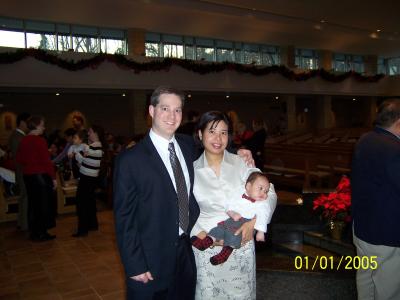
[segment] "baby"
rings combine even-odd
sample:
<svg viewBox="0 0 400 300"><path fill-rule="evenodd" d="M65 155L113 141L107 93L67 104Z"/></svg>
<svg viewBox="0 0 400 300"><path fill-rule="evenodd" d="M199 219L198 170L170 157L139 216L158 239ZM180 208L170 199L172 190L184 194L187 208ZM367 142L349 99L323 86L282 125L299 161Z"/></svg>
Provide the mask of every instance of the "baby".
<svg viewBox="0 0 400 300"><path fill-rule="evenodd" d="M267 230L267 221L271 211L270 207L266 200L270 185L268 178L263 172L252 172L248 178L245 185L245 193L243 193L243 186L240 190L238 195L228 205L226 212L229 218L221 222L215 227L211 229L207 236L203 240L194 235L191 240L193 246L202 251L210 247L217 240L224 240L224 245L220 253L210 258L211 264L216 265L223 263L227 260L234 249L240 248L241 245L242 235L233 235L241 226L244 223L251 220L256 215L255 229L257 230L256 241L265 241L265 234Z"/></svg>
<svg viewBox="0 0 400 300"><path fill-rule="evenodd" d="M81 156L85 156L89 148L89 146L85 143L87 139L87 134L86 130L81 130L74 133L72 141L73 143L68 150L68 156L71 160L72 158L71 165L73 176L75 179L79 178L79 170L80 164L76 159L76 154L80 154Z"/></svg>
<svg viewBox="0 0 400 300"><path fill-rule="evenodd" d="M68 150L68 157L71 158L77 153L80 153L80 151L83 156L88 150L89 146L84 142L86 139L86 133L83 131L78 131L73 135L73 139L72 141L73 143Z"/></svg>

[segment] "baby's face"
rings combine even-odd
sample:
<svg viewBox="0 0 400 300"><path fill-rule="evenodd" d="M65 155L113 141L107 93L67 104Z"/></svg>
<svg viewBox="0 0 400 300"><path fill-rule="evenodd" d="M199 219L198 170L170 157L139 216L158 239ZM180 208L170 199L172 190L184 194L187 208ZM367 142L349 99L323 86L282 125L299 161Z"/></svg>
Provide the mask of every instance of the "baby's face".
<svg viewBox="0 0 400 300"><path fill-rule="evenodd" d="M78 135L74 135L73 138L73 144L75 145L79 145L83 142L82 141Z"/></svg>
<svg viewBox="0 0 400 300"><path fill-rule="evenodd" d="M268 192L270 187L270 184L268 180L264 177L259 177L255 178L257 179L252 183L248 183L246 186L246 191L248 195L249 196L257 201L265 200L267 197Z"/></svg>

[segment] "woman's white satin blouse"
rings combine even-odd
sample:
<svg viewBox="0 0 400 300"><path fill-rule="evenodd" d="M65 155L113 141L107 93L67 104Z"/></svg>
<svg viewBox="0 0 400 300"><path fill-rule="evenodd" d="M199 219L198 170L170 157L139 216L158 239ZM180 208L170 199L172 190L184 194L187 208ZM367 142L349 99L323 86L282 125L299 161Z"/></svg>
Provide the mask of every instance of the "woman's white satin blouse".
<svg viewBox="0 0 400 300"><path fill-rule="evenodd" d="M194 227L191 232L191 236L196 235L202 231L208 232L211 228L215 227L217 223L227 218L226 210L228 201L232 201L235 196L235 191L239 187L244 185L249 174L255 171L259 171L259 169L247 167L243 159L238 156L225 151L221 167L220 175L218 178L213 170L209 167L204 153L194 163L194 170L195 174L193 192L200 207L200 215ZM270 219L276 206L277 196L271 183L267 201L271 209ZM267 219L267 224L271 221Z"/></svg>

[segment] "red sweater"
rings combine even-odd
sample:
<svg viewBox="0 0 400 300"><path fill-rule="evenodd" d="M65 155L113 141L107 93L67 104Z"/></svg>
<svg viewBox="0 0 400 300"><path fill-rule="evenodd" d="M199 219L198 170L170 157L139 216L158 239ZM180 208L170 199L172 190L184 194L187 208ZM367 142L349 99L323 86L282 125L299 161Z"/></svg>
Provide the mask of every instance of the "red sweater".
<svg viewBox="0 0 400 300"><path fill-rule="evenodd" d="M16 158L17 163L22 166L22 171L24 175L41 174L47 173L49 175L55 180L55 173L54 166L50 159L50 154L47 148L47 144L44 138L39 136L33 135L26 135L21 141L17 151Z"/></svg>

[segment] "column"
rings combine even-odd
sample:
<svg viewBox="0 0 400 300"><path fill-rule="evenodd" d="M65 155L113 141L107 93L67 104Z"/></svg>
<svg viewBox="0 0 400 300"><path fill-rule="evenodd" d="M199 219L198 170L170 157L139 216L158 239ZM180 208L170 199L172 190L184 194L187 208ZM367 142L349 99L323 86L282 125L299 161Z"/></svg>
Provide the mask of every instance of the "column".
<svg viewBox="0 0 400 300"><path fill-rule="evenodd" d="M146 91L136 90L129 95L129 105L131 118L130 123L130 131L133 135L142 134L146 133L149 127L147 118L148 112L148 107L146 95Z"/></svg>
<svg viewBox="0 0 400 300"><path fill-rule="evenodd" d="M368 112L367 119L368 121L366 125L371 127L373 126L373 122L375 121L377 113L377 102L378 98L376 97L368 97Z"/></svg>
<svg viewBox="0 0 400 300"><path fill-rule="evenodd" d="M128 29L128 34L127 38L128 42L128 55L132 56L133 55L145 56L145 30L143 29Z"/></svg>
<svg viewBox="0 0 400 300"><path fill-rule="evenodd" d="M322 95L324 96L320 96L317 100L317 115L318 119L317 123L319 129L324 129L331 128L335 126L335 119L331 104L332 98L330 95Z"/></svg>
<svg viewBox="0 0 400 300"><path fill-rule="evenodd" d="M378 70L378 59L377 55L365 55L364 58L364 72L368 75L372 75L377 74Z"/></svg>
<svg viewBox="0 0 400 300"><path fill-rule="evenodd" d="M321 50L319 51L320 59L320 68L322 68L327 71L333 70L332 69L332 57L333 59L332 51L326 50Z"/></svg>
<svg viewBox="0 0 400 300"><path fill-rule="evenodd" d="M295 47L293 46L282 46L281 49L281 64L286 66L289 68L295 68Z"/></svg>
<svg viewBox="0 0 400 300"><path fill-rule="evenodd" d="M295 95L286 95L282 97L285 102L286 102L287 114L287 127L288 133L297 129L296 122L296 99Z"/></svg>

